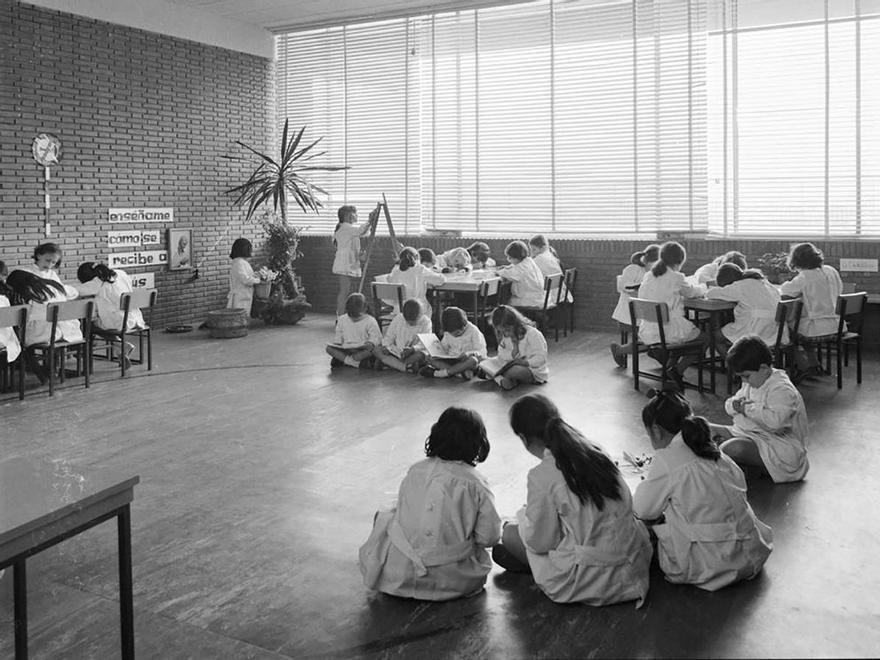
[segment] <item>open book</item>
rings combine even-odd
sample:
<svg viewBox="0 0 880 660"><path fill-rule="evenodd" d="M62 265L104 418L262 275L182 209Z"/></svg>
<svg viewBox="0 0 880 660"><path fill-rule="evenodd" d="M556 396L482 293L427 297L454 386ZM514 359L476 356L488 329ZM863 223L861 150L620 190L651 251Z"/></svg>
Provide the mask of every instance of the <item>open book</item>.
<svg viewBox="0 0 880 660"><path fill-rule="evenodd" d="M440 341L434 333L422 333L417 335L419 340L424 347L429 356L436 359L455 361L459 360L461 356L447 353Z"/></svg>
<svg viewBox="0 0 880 660"><path fill-rule="evenodd" d="M496 356L482 361L479 364L479 369L492 378L502 375L510 368L514 365L518 363L516 360L505 361Z"/></svg>

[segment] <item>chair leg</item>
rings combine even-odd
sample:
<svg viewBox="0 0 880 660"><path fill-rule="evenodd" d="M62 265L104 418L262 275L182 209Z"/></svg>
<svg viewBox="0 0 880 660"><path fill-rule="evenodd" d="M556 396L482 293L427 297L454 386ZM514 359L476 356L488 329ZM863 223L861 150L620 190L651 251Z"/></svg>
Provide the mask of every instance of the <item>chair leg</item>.
<svg viewBox="0 0 880 660"><path fill-rule="evenodd" d="M90 374L87 366L90 361L90 352L88 343L83 343L78 349L78 359L77 357L78 364L82 361L86 366L84 373L85 389L90 387Z"/></svg>
<svg viewBox="0 0 880 660"><path fill-rule="evenodd" d="M48 349L48 357L47 357L49 368L48 366L49 378L49 397L53 396L54 392L55 367L54 360L54 355L55 351L53 346Z"/></svg>
<svg viewBox="0 0 880 660"><path fill-rule="evenodd" d="M861 343L861 336L860 334L856 341L856 355L857 377L857 384L862 384L862 366Z"/></svg>
<svg viewBox="0 0 880 660"><path fill-rule="evenodd" d="M638 349L634 341L632 348L632 367L634 384L634 388L637 392L639 389L639 364Z"/></svg>
<svg viewBox="0 0 880 660"><path fill-rule="evenodd" d="M18 363L19 395L19 399L22 400L24 399L24 392L25 370L25 365L24 352L19 356Z"/></svg>
<svg viewBox="0 0 880 660"><path fill-rule="evenodd" d="M843 347L841 342L838 340L836 348L837 385L837 389L842 389L842 351ZM829 355L830 358L830 352Z"/></svg>
<svg viewBox="0 0 880 660"><path fill-rule="evenodd" d="M125 353L125 333L123 328L119 336L120 343L119 354L119 360L121 373L121 377L125 377L126 370L125 366L126 362L123 357Z"/></svg>

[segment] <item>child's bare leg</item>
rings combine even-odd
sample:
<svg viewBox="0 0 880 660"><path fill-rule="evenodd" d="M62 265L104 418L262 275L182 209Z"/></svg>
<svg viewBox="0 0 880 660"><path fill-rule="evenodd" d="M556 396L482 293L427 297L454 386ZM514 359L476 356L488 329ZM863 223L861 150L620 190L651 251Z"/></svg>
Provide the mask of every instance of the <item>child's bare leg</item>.
<svg viewBox="0 0 880 660"><path fill-rule="evenodd" d="M527 366L521 365L515 365L507 370L503 375L495 379L501 388L505 390L511 390L521 383L533 383L534 381L531 371Z"/></svg>
<svg viewBox="0 0 880 660"><path fill-rule="evenodd" d="M406 372L406 364L388 351L388 349L382 346L377 346L374 351L374 356L383 364L391 368L401 372Z"/></svg>
<svg viewBox="0 0 880 660"><path fill-rule="evenodd" d="M687 368L694 364L702 358L708 345L709 338L708 334L704 332L699 335L697 339L701 341L702 346L702 350L700 353L692 352L682 354L675 363L674 367L679 374L683 374Z"/></svg>
<svg viewBox="0 0 880 660"><path fill-rule="evenodd" d="M326 351L331 357L341 362L344 362L345 358L348 357L348 353L344 350L340 348L330 346L326 346Z"/></svg>
<svg viewBox="0 0 880 660"><path fill-rule="evenodd" d="M759 468L762 473L767 473L766 468L755 443L751 439L740 437L735 437L723 442L720 446L720 450L726 454L736 462L739 466L749 466Z"/></svg>
<svg viewBox="0 0 880 660"><path fill-rule="evenodd" d="M496 563L511 572L530 572L527 553L519 533L517 523L507 523L503 526L501 543L495 546L492 553L493 559Z"/></svg>
<svg viewBox="0 0 880 660"><path fill-rule="evenodd" d="M350 357L357 362L360 362L372 356L374 351L374 346L371 344L367 344L364 348L350 354Z"/></svg>
<svg viewBox="0 0 880 660"><path fill-rule="evenodd" d="M475 357L470 356L453 364L447 363L446 369L448 374L452 376L462 373L469 370L473 371L477 366L478 362Z"/></svg>
<svg viewBox="0 0 880 660"><path fill-rule="evenodd" d="M727 440L733 437L732 426L722 425L711 423L709 423L710 433L710 437L714 438L718 437L722 440Z"/></svg>

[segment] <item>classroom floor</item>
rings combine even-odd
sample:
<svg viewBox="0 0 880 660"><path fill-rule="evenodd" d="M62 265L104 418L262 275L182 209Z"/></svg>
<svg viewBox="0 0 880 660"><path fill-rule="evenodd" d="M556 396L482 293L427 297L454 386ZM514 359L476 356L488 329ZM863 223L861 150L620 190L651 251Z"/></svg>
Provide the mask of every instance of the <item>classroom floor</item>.
<svg viewBox="0 0 880 660"><path fill-rule="evenodd" d="M510 403L525 390L501 393L489 382L435 381L392 373L330 368L322 347L332 335L333 317L314 314L294 327L253 328L246 339L212 340L205 331L155 337L155 371L137 367L122 381L114 365L99 361L91 390L72 379L51 400L41 388L21 402L11 394L0 395L2 456L35 455L124 476L141 475L132 509L136 646L140 658L260 658L782 657L875 656L880 648L880 614L877 521L880 407L880 360L867 356L864 383L858 388L851 366L840 392L829 377L802 387L811 421L810 470L805 483L775 486L761 479L750 483L750 498L758 516L773 527L776 545L762 576L715 593L667 584L654 567L648 599L639 611L631 603L602 608L553 605L525 576L493 571L481 596L438 605L397 599L365 591L357 565L357 549L369 533L374 510L393 497L406 468L423 456L423 441L439 413L451 403L476 408L486 421L492 450L482 469L493 485L500 514L512 515L524 500L526 473L535 462L509 430L505 416ZM115 524L99 526L28 560L31 658L118 658L119 621ZM651 450L638 418L645 398L613 364L606 348L612 335L578 331L550 346L551 381L537 389L557 402L564 418L615 455ZM0 657L12 657L11 570L0 582ZM687 393L698 412L720 422L722 397Z"/></svg>

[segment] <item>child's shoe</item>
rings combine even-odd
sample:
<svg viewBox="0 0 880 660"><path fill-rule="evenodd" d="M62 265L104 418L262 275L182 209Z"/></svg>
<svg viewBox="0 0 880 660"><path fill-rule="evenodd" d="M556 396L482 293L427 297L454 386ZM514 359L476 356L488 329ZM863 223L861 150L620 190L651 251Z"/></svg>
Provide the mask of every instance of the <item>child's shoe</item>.
<svg viewBox="0 0 880 660"><path fill-rule="evenodd" d="M685 388L684 378L677 368L673 366L667 369L667 377L675 384L675 388L680 392L683 392Z"/></svg>
<svg viewBox="0 0 880 660"><path fill-rule="evenodd" d="M436 369L432 366L426 365L418 371L419 375L424 377L433 378L435 374Z"/></svg>
<svg viewBox="0 0 880 660"><path fill-rule="evenodd" d="M330 364L331 368L335 368L340 367L345 365L346 364L342 361L334 357L335 358L331 358L331 360Z"/></svg>
<svg viewBox="0 0 880 660"><path fill-rule="evenodd" d="M462 372L458 375L463 378L465 381L469 381L474 378L474 371L469 369Z"/></svg>
<svg viewBox="0 0 880 660"><path fill-rule="evenodd" d="M358 369L372 369L374 366L374 357L369 357L360 361L358 365Z"/></svg>
<svg viewBox="0 0 880 660"><path fill-rule="evenodd" d="M616 343L612 343L610 347L611 353L614 360L618 367L623 368L627 367L627 356L621 345Z"/></svg>

